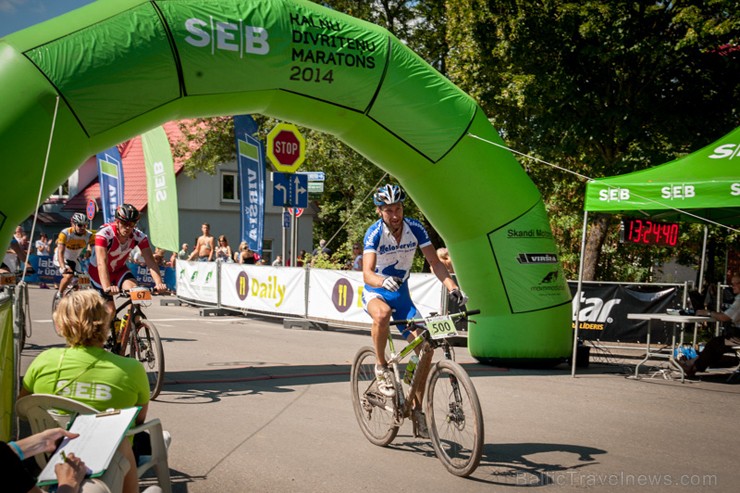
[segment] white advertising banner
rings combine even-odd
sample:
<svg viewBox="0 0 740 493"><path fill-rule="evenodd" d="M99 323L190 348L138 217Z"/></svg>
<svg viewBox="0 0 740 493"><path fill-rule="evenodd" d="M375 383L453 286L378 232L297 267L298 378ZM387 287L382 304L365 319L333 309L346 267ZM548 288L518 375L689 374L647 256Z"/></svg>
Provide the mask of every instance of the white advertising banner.
<svg viewBox="0 0 740 493"><path fill-rule="evenodd" d="M311 269L308 299L308 318L313 318L358 323L371 323L370 318L363 309L361 296L364 285L361 272L354 271Z"/></svg>
<svg viewBox="0 0 740 493"><path fill-rule="evenodd" d="M292 315L305 316L305 294L306 270L301 268L277 267L224 263L221 267L221 306L228 307L285 314Z"/></svg>
<svg viewBox="0 0 740 493"><path fill-rule="evenodd" d="M327 320L337 320L342 322L365 323L371 323L370 317L364 310L362 304L362 292L364 285L361 272L334 270L311 269L310 274L308 309L308 318L315 318ZM440 311L441 293L444 288L434 274L412 274L409 279L409 288L413 302L422 315Z"/></svg>
<svg viewBox="0 0 740 493"><path fill-rule="evenodd" d="M202 301L215 304L218 302L217 295L217 275L216 277L217 266L215 262L197 262L182 260L178 260L176 264L177 278L177 292L178 296L188 299Z"/></svg>

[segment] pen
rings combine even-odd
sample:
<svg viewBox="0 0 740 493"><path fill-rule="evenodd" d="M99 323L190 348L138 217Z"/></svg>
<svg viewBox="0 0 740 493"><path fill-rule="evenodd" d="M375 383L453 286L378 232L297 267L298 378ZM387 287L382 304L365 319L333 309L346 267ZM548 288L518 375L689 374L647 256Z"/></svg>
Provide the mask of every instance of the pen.
<svg viewBox="0 0 740 493"><path fill-rule="evenodd" d="M65 452L63 451L62 450L60 454L63 461L65 464L67 461L67 456Z"/></svg>

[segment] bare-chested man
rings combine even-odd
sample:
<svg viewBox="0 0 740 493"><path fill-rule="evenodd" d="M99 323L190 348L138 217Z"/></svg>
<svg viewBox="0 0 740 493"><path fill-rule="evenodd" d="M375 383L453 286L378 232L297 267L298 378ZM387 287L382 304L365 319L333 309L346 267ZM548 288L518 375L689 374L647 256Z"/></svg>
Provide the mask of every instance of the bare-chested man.
<svg viewBox="0 0 740 493"><path fill-rule="evenodd" d="M197 240L196 244L188 260L192 260L196 258L200 261L212 261L215 248L215 242L214 238L210 233L210 225L207 223L203 223L201 228L203 233Z"/></svg>

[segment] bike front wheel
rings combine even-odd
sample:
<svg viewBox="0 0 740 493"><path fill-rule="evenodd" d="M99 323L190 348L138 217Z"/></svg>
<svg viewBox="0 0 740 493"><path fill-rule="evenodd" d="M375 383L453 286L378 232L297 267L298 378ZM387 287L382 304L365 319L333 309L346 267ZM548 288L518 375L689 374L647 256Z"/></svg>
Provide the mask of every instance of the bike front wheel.
<svg viewBox="0 0 740 493"><path fill-rule="evenodd" d="M482 413L477 393L469 376L459 364L449 360L440 360L432 369L426 387L426 417L435 453L450 473L463 477L470 475L478 466L481 458L484 436L484 429Z"/></svg>
<svg viewBox="0 0 740 493"><path fill-rule="evenodd" d="M159 394L163 385L165 370L165 362L163 348L159 334L153 323L144 319L140 321L130 339L126 356L134 358L141 362L146 371L149 383L150 393L150 397L153 401Z"/></svg>
<svg viewBox="0 0 740 493"><path fill-rule="evenodd" d="M394 398L383 395L378 389L376 384L375 371L376 356L373 347L364 347L359 350L354 359L351 371L351 388L354 412L363 433L370 442L379 446L385 446L392 442L398 432L399 427L396 423L394 415L395 404Z"/></svg>

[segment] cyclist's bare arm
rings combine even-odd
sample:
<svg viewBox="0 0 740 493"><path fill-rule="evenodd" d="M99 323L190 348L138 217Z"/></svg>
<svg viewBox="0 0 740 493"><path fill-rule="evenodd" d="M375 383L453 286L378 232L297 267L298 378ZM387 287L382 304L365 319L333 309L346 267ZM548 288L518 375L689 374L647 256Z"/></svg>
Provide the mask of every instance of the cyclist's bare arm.
<svg viewBox="0 0 740 493"><path fill-rule="evenodd" d="M119 292L118 286L112 286L110 280L110 275L108 263L108 253L105 246L95 245L95 254L100 282L100 284L104 291L109 292L114 294Z"/></svg>
<svg viewBox="0 0 740 493"><path fill-rule="evenodd" d="M363 280L365 284L374 287L382 287L385 277L379 274L375 273L375 269L377 260L377 255L373 252L365 252L363 255Z"/></svg>
<svg viewBox="0 0 740 493"><path fill-rule="evenodd" d="M155 290L160 291L164 291L167 289L162 279L158 265L154 259L153 254L150 247L145 248L141 249L141 253L150 272L154 281L155 285Z"/></svg>

